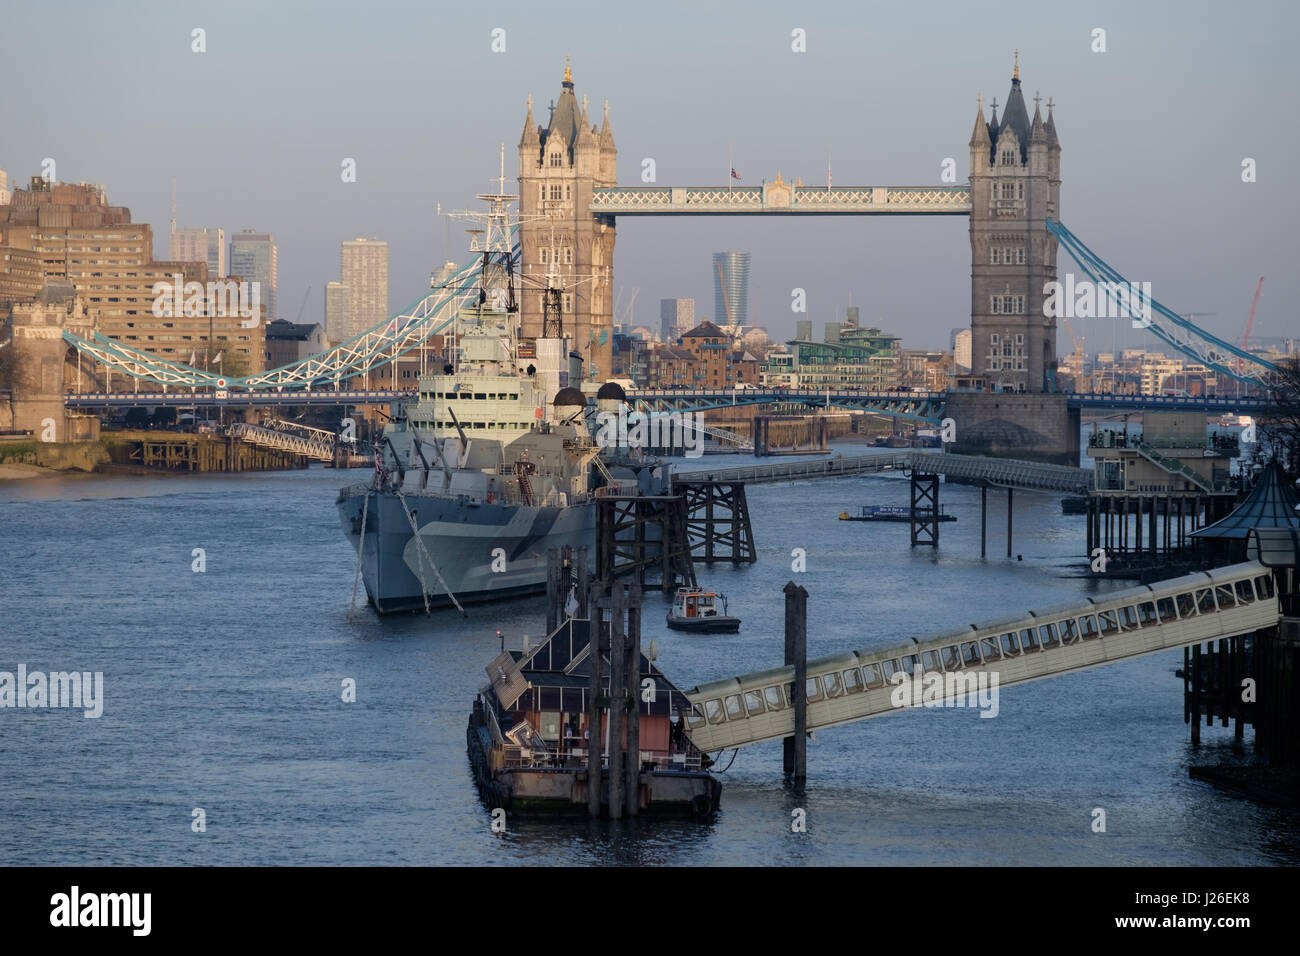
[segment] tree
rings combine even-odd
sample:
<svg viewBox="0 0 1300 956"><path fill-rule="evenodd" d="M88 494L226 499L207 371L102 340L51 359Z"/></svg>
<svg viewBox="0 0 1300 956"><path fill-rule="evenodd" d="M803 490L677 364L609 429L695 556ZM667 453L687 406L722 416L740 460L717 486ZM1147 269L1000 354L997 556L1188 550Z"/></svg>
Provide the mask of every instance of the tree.
<svg viewBox="0 0 1300 956"><path fill-rule="evenodd" d="M1263 442L1274 450L1288 475L1294 478L1300 473L1300 358L1292 357L1278 363L1278 370L1268 390L1266 410L1261 414L1257 429Z"/></svg>

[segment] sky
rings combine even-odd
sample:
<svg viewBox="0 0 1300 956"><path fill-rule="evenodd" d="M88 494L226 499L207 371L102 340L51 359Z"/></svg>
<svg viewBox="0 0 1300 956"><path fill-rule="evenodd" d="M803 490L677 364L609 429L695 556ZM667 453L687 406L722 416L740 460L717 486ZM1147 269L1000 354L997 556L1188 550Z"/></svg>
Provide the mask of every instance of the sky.
<svg viewBox="0 0 1300 956"><path fill-rule="evenodd" d="M726 185L729 158L747 186L776 178L824 184L829 156L835 185L939 185L943 161L952 156L965 183L978 94L1005 102L1017 48L1025 97L1053 98L1062 153L1061 220L1129 280L1151 282L1154 298L1225 338L1239 341L1258 277L1266 276L1252 338L1300 335L1296 241L1288 237L1300 211L1293 166L1300 153L1300 70L1293 49L1300 7L1286 2L892 3L511 3L446 5L426 2L52 2L7 9L0 58L0 163L14 187L54 157L59 180L105 183L109 199L154 227L156 255L165 259L173 178L180 226L270 231L278 242L281 317L323 322L325 283L339 278L340 242L365 235L389 242L390 307L395 311L419 299L443 259L466 260L464 224L438 217L436 209L478 209L474 195L493 187L504 142L507 180L514 180L528 94L542 123L571 55L576 94L590 96L593 121L608 99L621 185L639 185L643 158L654 158L658 185ZM660 298L693 297L699 316L713 316L711 253L725 249L751 252L751 320L783 340L805 316L818 330L856 303L865 322L903 336L906 347L947 348L950 330L970 325L970 248L965 217L637 218L619 220L613 268L618 318L657 329ZM1158 344L1114 320L1077 321L1088 352ZM790 311L794 288L807 290L807 315ZM343 159L356 160L356 182L341 181ZM1245 158L1255 159L1256 182L1241 181ZM806 53L791 50L794 29L805 31ZM206 52L192 52L195 28L205 30ZM492 52L495 29L504 30L505 52ZM1093 52L1097 28L1105 30L1106 52Z"/></svg>

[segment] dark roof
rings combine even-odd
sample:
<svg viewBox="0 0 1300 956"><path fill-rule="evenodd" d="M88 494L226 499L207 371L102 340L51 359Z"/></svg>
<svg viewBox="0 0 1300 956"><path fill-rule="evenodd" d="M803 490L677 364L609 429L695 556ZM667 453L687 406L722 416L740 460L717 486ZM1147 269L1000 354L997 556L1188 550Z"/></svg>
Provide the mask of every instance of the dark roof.
<svg viewBox="0 0 1300 956"><path fill-rule="evenodd" d="M1249 530L1260 527L1268 528L1300 529L1300 516L1296 514L1297 495L1288 482L1277 463L1270 463L1260 474L1255 486L1230 514L1216 523L1191 533L1192 537L1208 539L1245 539Z"/></svg>
<svg viewBox="0 0 1300 956"><path fill-rule="evenodd" d="M553 401L553 406L586 406L587 402L586 398L579 389L572 387L567 387L560 390L555 397Z"/></svg>
<svg viewBox="0 0 1300 956"><path fill-rule="evenodd" d="M579 108L573 90L573 82L565 82L558 102L550 119L549 125L542 137L543 148L554 131L562 134L566 142L569 159L573 160L573 150L576 143L579 130Z"/></svg>
<svg viewBox="0 0 1300 956"><path fill-rule="evenodd" d="M310 338L317 327L316 323L292 323L286 320L277 319L267 325L266 339L291 340L299 340L304 341Z"/></svg>
<svg viewBox="0 0 1300 956"><path fill-rule="evenodd" d="M596 396L597 400L615 400L622 401L626 399L626 393L622 386L615 382L606 382L599 389Z"/></svg>
<svg viewBox="0 0 1300 956"><path fill-rule="evenodd" d="M1014 78L998 131L998 138L1009 127L1018 137L1022 161L1026 161L1030 132L1030 120L1021 90L1021 84L1019 78Z"/></svg>
<svg viewBox="0 0 1300 956"><path fill-rule="evenodd" d="M708 320L704 320L698 326L683 333L681 338L704 337L718 337L727 338L727 334L720 327Z"/></svg>

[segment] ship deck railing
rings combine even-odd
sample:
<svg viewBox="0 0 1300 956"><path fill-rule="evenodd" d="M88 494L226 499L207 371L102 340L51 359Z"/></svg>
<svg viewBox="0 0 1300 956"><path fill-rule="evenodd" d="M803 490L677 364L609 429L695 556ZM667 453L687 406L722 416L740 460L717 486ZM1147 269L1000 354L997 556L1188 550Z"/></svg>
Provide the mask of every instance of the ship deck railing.
<svg viewBox="0 0 1300 956"><path fill-rule="evenodd" d="M587 766L586 750L578 747L570 751L542 750L509 745L503 748L503 769L554 770L558 771L582 769ZM669 754L655 751L641 751L642 766L647 769L662 771L701 771L701 754L697 752ZM608 769L608 755L602 755L601 767Z"/></svg>

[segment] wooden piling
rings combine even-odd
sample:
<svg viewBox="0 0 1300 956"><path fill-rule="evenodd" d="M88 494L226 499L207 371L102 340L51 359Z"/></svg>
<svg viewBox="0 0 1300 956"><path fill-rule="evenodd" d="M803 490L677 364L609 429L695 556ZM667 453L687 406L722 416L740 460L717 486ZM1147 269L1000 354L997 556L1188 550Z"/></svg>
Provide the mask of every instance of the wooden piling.
<svg viewBox="0 0 1300 956"><path fill-rule="evenodd" d="M601 634L602 627L600 606L602 602L598 600L596 594L590 596L591 615L590 626L589 653L591 677L588 701L588 722L587 785L588 815L594 819L601 815L602 790L602 731L600 702L602 697Z"/></svg>
<svg viewBox="0 0 1300 956"><path fill-rule="evenodd" d="M981 558L986 557L987 519L987 484L981 486ZM1089 554L1091 551L1091 544L1089 547ZM1091 524L1089 528L1091 531Z"/></svg>
<svg viewBox="0 0 1300 956"><path fill-rule="evenodd" d="M794 679L791 694L791 701L794 712L794 735L783 740L784 773L800 787L806 780L807 746L807 700L806 693L807 671L807 590L791 581L785 587L785 664L794 667Z"/></svg>
<svg viewBox="0 0 1300 956"><path fill-rule="evenodd" d="M1007 491L1007 557L1012 556L1013 526L1013 489L1008 486Z"/></svg>
<svg viewBox="0 0 1300 956"><path fill-rule="evenodd" d="M633 583L629 589L627 633L625 638L628 663L625 668L626 682L630 692L627 714L627 759L625 763L626 782L625 786L626 812L627 817L635 817L639 813L641 760L639 730L641 669L641 615L642 593L638 584Z"/></svg>
<svg viewBox="0 0 1300 956"><path fill-rule="evenodd" d="M626 746L624 734L624 717L626 713L626 673L625 640L626 587L615 581L611 589L610 628L610 667L608 716L609 736L608 759L609 783L609 815L612 820L621 818L624 807L624 780L623 771Z"/></svg>

